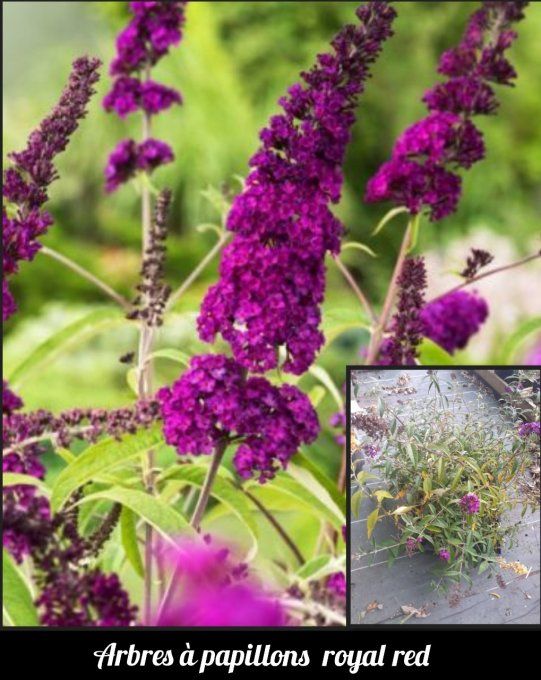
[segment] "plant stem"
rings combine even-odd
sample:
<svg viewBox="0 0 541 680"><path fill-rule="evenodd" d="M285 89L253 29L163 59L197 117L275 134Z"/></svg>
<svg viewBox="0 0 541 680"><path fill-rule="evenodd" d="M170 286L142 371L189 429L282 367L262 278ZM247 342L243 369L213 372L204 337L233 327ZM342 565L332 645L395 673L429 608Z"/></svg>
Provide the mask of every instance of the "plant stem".
<svg viewBox="0 0 541 680"><path fill-rule="evenodd" d="M333 259L337 267L340 271L365 309L373 322L377 324L378 319L369 301L358 285L350 272L341 260L339 256L335 256Z"/></svg>
<svg viewBox="0 0 541 680"><path fill-rule="evenodd" d="M366 360L366 365L373 365L378 355L383 333L388 323L391 314L397 291L397 281L400 275L410 244L413 220L417 217L413 217L408 224L406 228L393 273L386 296L382 312L379 318L379 321L371 337Z"/></svg>
<svg viewBox="0 0 541 680"><path fill-rule="evenodd" d="M200 528L200 524L210 497L210 493L217 473L224 454L228 444L228 440L224 438L216 447L203 484L190 524L197 532ZM174 588L183 565L177 564L163 595L161 601L158 611L158 620L166 609L173 594Z"/></svg>
<svg viewBox="0 0 541 680"><path fill-rule="evenodd" d="M427 304L432 303L444 297L460 290L474 283L492 275L518 267L541 257L541 251L537 253L526 257L513 263L506 265L494 268L467 280L444 293L439 295L428 302Z"/></svg>
<svg viewBox="0 0 541 680"><path fill-rule="evenodd" d="M244 490L245 495L251 500L272 525L296 558L300 565L304 564L305 560L299 548L291 538L283 527L267 508L262 504L260 500L248 491Z"/></svg>
<svg viewBox="0 0 541 680"><path fill-rule="evenodd" d="M144 399L151 395L152 389L151 382L152 378L153 362L147 358L151 351L154 337L154 332L142 318L140 330L138 357L138 398ZM144 577L143 623L150 625L152 614L153 579L153 528L148 522L145 526L144 562L145 568ZM143 262L149 244L152 225L152 209L150 189L148 183L143 182L141 189L142 252L141 257ZM154 494L154 451L150 450L142 462L143 483L148 494ZM151 116L144 111L142 126L142 142L149 140L151 133ZM145 80L150 79L150 68L148 65L145 70Z"/></svg>
<svg viewBox="0 0 541 680"><path fill-rule="evenodd" d="M194 282L206 267L218 253L229 239L231 234L225 230L213 247L189 275L176 291L173 292L169 299L166 307L166 311L172 308L186 291Z"/></svg>
<svg viewBox="0 0 541 680"><path fill-rule="evenodd" d="M70 269L89 282L98 288L122 307L126 310L130 310L131 306L128 300L118 293L107 284L98 278L93 274L66 256L46 246L44 246L38 251L54 259Z"/></svg>
<svg viewBox="0 0 541 680"><path fill-rule="evenodd" d="M209 499L211 490L217 473L224 454L227 447L228 441L224 439L223 441L217 444L216 448L209 467L190 522L191 526L198 531Z"/></svg>

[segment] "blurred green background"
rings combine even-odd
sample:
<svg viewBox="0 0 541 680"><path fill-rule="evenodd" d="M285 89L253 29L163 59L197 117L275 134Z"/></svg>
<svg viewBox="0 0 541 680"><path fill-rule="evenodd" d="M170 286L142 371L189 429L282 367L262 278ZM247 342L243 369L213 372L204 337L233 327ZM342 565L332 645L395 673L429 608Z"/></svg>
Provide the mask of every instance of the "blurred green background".
<svg viewBox="0 0 541 680"><path fill-rule="evenodd" d="M178 160L155 174L155 184L175 189L167 276L173 287L179 284L211 247L215 235L198 231L196 226L217 219L216 211L203 194L209 188L238 190L235 175L246 176L248 159L258 146L258 131L277 109L276 100L328 43L340 26L354 18L355 2L196 2L188 4L185 40L155 69L154 78L182 90L185 104L160 116L155 125L156 136L172 144ZM89 114L58 163L61 177L52 187L49 208L56 222L43 242L68 255L130 297L138 276L140 231L138 195L130 185L109 196L103 192L103 167L110 149L123 137L139 135L140 120L134 115L123 122L103 111L100 100L111 84L106 69L113 55L114 38L127 19L127 2L4 2L4 153L23 147L28 134L55 103L74 57L86 52L100 56L106 66ZM496 254L496 264L503 264L539 248L541 193L541 87L541 5L532 2L511 55L520 77L515 88L498 88L501 106L497 116L477 121L486 135L488 157L465 176L464 196L457 214L436 225L423 224L418 250L427 255L431 290L440 292L453 282L450 272L460 267L472 245L486 247ZM348 238L368 243L378 254L377 260L351 250L343 258L372 299L381 302L404 225L397 219L375 239L369 235L387 207L363 204L365 181L388 155L397 134L425 113L420 96L435 80L438 54L457 42L475 2L397 2L396 36L388 42L362 99L345 169L346 180L342 202L336 210L348 228ZM125 368L117 358L135 347L135 329L123 325L93 337L45 366L19 386L28 407L47 406L55 410L76 405L117 405L130 399ZM6 325L4 343L5 365L8 374L49 335L104 303L100 293L69 271L40 254L31 265L25 263L11 285L21 311ZM502 339L526 319L540 313L539 268L536 263L480 285L491 303L492 315L484 330L464 355L465 362L491 362ZM216 261L177 307L179 313L161 333L158 345L194 351L201 346L195 338L193 320L203 293L216 277ZM321 361L341 384L344 364L358 362L359 347L367 341L362 331L345 333L322 354ZM355 314L357 301L330 262L327 310L342 307ZM163 361L158 367L158 381L172 380L179 368ZM332 432L326 432L321 446L331 445ZM326 396L323 411L337 410Z"/></svg>

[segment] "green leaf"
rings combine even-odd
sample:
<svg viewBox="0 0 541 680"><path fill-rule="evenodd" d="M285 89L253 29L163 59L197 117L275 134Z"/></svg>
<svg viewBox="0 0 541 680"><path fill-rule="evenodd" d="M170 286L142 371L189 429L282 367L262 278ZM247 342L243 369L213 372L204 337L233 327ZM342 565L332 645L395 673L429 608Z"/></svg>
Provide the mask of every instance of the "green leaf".
<svg viewBox="0 0 541 680"><path fill-rule="evenodd" d="M252 545L249 555L248 560L252 560L258 550L258 527L253 515L252 505L242 491L230 480L217 475L211 490L211 495L235 514L248 531L251 537ZM177 480L201 488L204 482L207 470L206 466L196 465L181 465L176 469L174 474L168 476L169 480Z"/></svg>
<svg viewBox="0 0 541 680"><path fill-rule="evenodd" d="M364 492L362 490L358 490L352 494L351 499L351 511L353 515L357 518L359 518L360 505L362 501L364 496Z"/></svg>
<svg viewBox="0 0 541 680"><path fill-rule="evenodd" d="M325 389L321 385L317 385L312 388L308 394L308 397L313 407L316 408L321 402L324 397L325 397L326 393Z"/></svg>
<svg viewBox="0 0 541 680"><path fill-rule="evenodd" d="M9 373L8 378L13 387L18 387L38 373L64 353L71 350L91 338L110 328L128 323L122 311L114 308L96 309L52 335L38 346Z"/></svg>
<svg viewBox="0 0 541 680"><path fill-rule="evenodd" d="M424 338L419 348L419 360L422 365L456 365L456 363L451 355L446 352L443 348L428 338Z"/></svg>
<svg viewBox="0 0 541 680"><path fill-rule="evenodd" d="M310 374L319 380L329 392L333 398L339 410L343 410L344 404L340 391L327 371L323 368L314 364L308 369Z"/></svg>
<svg viewBox="0 0 541 680"><path fill-rule="evenodd" d="M527 320L518 327L503 343L501 351L499 356L498 363L506 364L513 364L512 360L515 358L517 351L528 338L531 335L538 332L541 328L541 317L536 317Z"/></svg>
<svg viewBox="0 0 541 680"><path fill-rule="evenodd" d="M135 519L136 515L129 507L123 506L121 511L120 522L121 539L125 554L128 560L136 573L142 578L144 577L144 568L139 549L137 540L136 523Z"/></svg>
<svg viewBox="0 0 541 680"><path fill-rule="evenodd" d="M345 522L345 518L333 502L334 511L328 504L322 501L319 495L315 494L294 478L284 473L279 473L268 485L273 491L282 493L295 499L299 506L331 523L335 528L340 529Z"/></svg>
<svg viewBox="0 0 541 680"><path fill-rule="evenodd" d="M184 531L194 532L187 520L179 513L158 498L143 491L118 487L112 488L85 496L76 505L100 499L106 499L128 508L143 519L154 528L165 538L174 543L176 538Z"/></svg>
<svg viewBox="0 0 541 680"><path fill-rule="evenodd" d="M319 555L313 558L300 567L296 573L296 575L299 579L304 581L313 580L318 580L329 574L334 572L340 569L340 565L332 554L325 554L323 555Z"/></svg>
<svg viewBox="0 0 541 680"><path fill-rule="evenodd" d="M160 424L157 424L147 430L142 430L134 434L125 435L119 440L109 438L89 447L59 474L53 487L51 501L52 510L58 511L76 489L118 465L144 453L163 441Z"/></svg>
<svg viewBox="0 0 541 680"><path fill-rule="evenodd" d="M358 242L346 242L341 247L341 252L352 249L359 250L369 255L374 258L378 257L376 253L369 247L366 244Z"/></svg>
<svg viewBox="0 0 541 680"><path fill-rule="evenodd" d="M190 362L190 356L182 351L170 348L165 348L156 351L149 355L149 359L160 359L158 358L167 359L179 363L185 366L188 366Z"/></svg>
<svg viewBox="0 0 541 680"><path fill-rule="evenodd" d="M295 465L310 472L319 483L328 492L335 503L345 516L346 510L346 499L344 494L339 489L335 480L332 479L315 464L305 453L301 451L295 455Z"/></svg>
<svg viewBox="0 0 541 680"><path fill-rule="evenodd" d="M305 467L301 467L293 463L289 463L286 473L301 484L321 502L334 514L341 525L345 523L345 497L341 495L340 501L336 503L332 494L327 490L326 485L321 483L318 478L312 471Z"/></svg>
<svg viewBox="0 0 541 680"><path fill-rule="evenodd" d="M367 519L367 535L368 539L370 539L377 522L379 518L379 508L377 508L370 513Z"/></svg>
<svg viewBox="0 0 541 680"><path fill-rule="evenodd" d="M370 329L370 324L366 316L359 309L350 307L344 308L334 308L324 310L322 328L326 341L326 345L330 344L343 333L349 330L356 329Z"/></svg>
<svg viewBox="0 0 541 680"><path fill-rule="evenodd" d="M412 510L416 506L401 506L397 508L390 514L395 515L400 515L405 514Z"/></svg>
<svg viewBox="0 0 541 680"><path fill-rule="evenodd" d="M29 587L25 578L9 553L3 549L3 606L4 614L9 624L13 626L39 626L37 613Z"/></svg>
<svg viewBox="0 0 541 680"><path fill-rule="evenodd" d="M373 495L377 497L378 504L381 504L384 499L393 499L393 496L388 491L380 489L380 490L375 491Z"/></svg>
<svg viewBox="0 0 541 680"><path fill-rule="evenodd" d="M45 483L41 480L29 475L18 473L5 472L2 476L3 484L3 488L16 485L22 485L33 486L39 489L44 495L49 496L50 494L50 490Z"/></svg>
<svg viewBox="0 0 541 680"><path fill-rule="evenodd" d="M372 237L373 236L377 235L386 225L388 223L397 216L404 213L408 212L407 208L403 207L397 207L387 212L377 225L372 233Z"/></svg>

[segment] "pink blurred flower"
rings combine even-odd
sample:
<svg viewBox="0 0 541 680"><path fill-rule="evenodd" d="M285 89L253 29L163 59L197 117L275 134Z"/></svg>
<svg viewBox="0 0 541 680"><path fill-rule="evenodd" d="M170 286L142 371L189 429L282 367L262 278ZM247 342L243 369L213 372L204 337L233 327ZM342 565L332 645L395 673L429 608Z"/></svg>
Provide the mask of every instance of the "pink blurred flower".
<svg viewBox="0 0 541 680"><path fill-rule="evenodd" d="M174 573L175 585L168 601L156 617L155 626L280 626L287 624L285 612L276 597L269 593L260 585L250 578L246 564L235 562L228 548L197 540L184 539L175 548L166 553L166 562Z"/></svg>

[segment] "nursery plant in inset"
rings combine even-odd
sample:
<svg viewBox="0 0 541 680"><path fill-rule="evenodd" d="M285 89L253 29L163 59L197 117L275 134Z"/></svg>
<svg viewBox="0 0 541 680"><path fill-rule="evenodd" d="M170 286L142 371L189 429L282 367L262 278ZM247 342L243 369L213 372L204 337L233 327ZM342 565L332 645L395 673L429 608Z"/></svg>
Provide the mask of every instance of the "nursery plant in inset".
<svg viewBox="0 0 541 680"><path fill-rule="evenodd" d="M363 496L371 498L375 506L366 519L367 538L371 539L378 522L393 522L393 538L379 544L372 539L374 550L387 549L389 565L402 553L412 557L417 551L433 553L438 561L435 571L439 577L438 586L463 580L471 584L471 571L495 570L502 562L502 554L513 542L520 520L510 522L508 513L520 504L523 516L538 505L538 499L520 492L523 482L531 477L532 447L539 448L539 422L527 423L510 419L509 409L504 406L496 418L479 390L475 401L465 402L457 385L460 379L458 373L449 381L441 382L437 371L429 371L425 379L428 384L428 397L421 400L413 396L400 397L400 405L390 404L387 395L380 388L377 408L364 409L352 416L352 430L357 438L353 456L353 473L362 487L354 501L357 508ZM369 484L378 477L383 484Z"/></svg>

